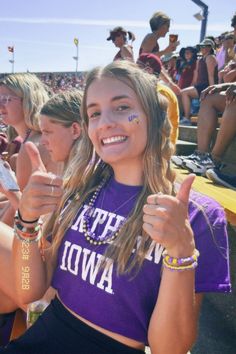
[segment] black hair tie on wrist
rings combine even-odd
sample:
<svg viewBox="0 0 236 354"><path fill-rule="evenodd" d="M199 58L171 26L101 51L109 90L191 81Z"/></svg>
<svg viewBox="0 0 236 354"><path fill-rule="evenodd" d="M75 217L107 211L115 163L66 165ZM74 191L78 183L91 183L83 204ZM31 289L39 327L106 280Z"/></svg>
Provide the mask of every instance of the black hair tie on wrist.
<svg viewBox="0 0 236 354"><path fill-rule="evenodd" d="M36 219L31 221L27 221L23 219L20 213L19 209L17 210L18 216L20 221L27 224L33 224L38 222L39 218Z"/></svg>

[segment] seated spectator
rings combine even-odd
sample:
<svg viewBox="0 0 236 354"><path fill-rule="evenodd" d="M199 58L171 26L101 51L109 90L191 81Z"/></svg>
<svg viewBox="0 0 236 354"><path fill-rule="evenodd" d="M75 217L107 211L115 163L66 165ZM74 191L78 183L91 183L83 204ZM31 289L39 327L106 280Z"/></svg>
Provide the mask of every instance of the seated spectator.
<svg viewBox="0 0 236 354"><path fill-rule="evenodd" d="M170 121L172 127L171 132L170 138L171 142L175 145L178 138L179 114L178 100L176 96L171 89L164 84L162 84L160 80L158 80L157 91L165 97L168 101L167 115ZM160 59L156 55L149 53L143 53L138 58L137 62L138 66L151 74L155 75L158 79L161 74L162 70L162 64Z"/></svg>
<svg viewBox="0 0 236 354"><path fill-rule="evenodd" d="M177 70L176 66L177 60L179 56L178 53L174 52L170 53L172 54L166 55L161 57L161 62L162 60L163 65L169 76L175 84L178 80L177 77Z"/></svg>
<svg viewBox="0 0 236 354"><path fill-rule="evenodd" d="M179 96L181 92L180 88L178 86L171 77L168 72L168 62L170 58L173 53L171 54L163 57L167 59L168 59L167 62L163 61L163 59L159 60L157 58L158 66L161 65L161 71L159 75L159 77L165 84L169 86L171 90L175 93L176 96ZM150 60L152 61L153 55L156 55L152 53L142 53L146 56L147 54L151 54ZM137 62L138 64L138 60L139 60L138 58ZM154 60L153 60L154 62L156 61Z"/></svg>
<svg viewBox="0 0 236 354"><path fill-rule="evenodd" d="M225 83L234 82L236 79L236 62L232 60L225 66L225 68L219 72L219 82L221 83Z"/></svg>
<svg viewBox="0 0 236 354"><path fill-rule="evenodd" d="M8 137L8 143L7 147L3 153L2 156L2 158L10 164L11 169L15 172L16 172L16 161L21 145L23 141L23 138L17 134L16 130L10 125L7 128L6 132Z"/></svg>
<svg viewBox="0 0 236 354"><path fill-rule="evenodd" d="M181 49L179 53L179 57L181 57L177 61L176 67L178 76L178 86L182 89L189 87L193 85L193 81L194 75L196 69L197 55L197 50L195 47L187 46L189 47L181 48Z"/></svg>
<svg viewBox="0 0 236 354"><path fill-rule="evenodd" d="M216 59L218 67L218 71L222 70L224 67L226 63L226 49L224 45L224 39L227 32L225 32L220 35L220 36L214 38L214 39L216 46Z"/></svg>
<svg viewBox="0 0 236 354"><path fill-rule="evenodd" d="M175 48L179 45L179 41L171 42L171 40L169 44L164 50L160 50L158 42L158 39L166 36L166 35L169 31L170 23L170 19L167 15L162 12L157 12L155 13L154 13L149 22L151 29L152 33L148 33L144 38L141 44L139 51L139 56L143 53L152 53L160 57L163 55L166 55L171 53L177 49Z"/></svg>
<svg viewBox="0 0 236 354"><path fill-rule="evenodd" d="M210 86L202 92L200 109L198 117L197 142L198 144L197 150L192 155L186 156L172 156L172 162L178 166L184 167L197 174L205 175L207 170L216 167L222 169L222 160L226 150L232 141L236 134L236 118L235 114L236 108L236 83L232 84L222 84ZM218 121L218 113L223 113L220 128L216 140L212 149L211 148L211 144L215 134Z"/></svg>
<svg viewBox="0 0 236 354"><path fill-rule="evenodd" d="M41 145L39 143L41 135L38 119L39 113L42 106L48 98L48 93L44 85L35 75L27 73L22 74L10 74L0 81L0 112L2 116L2 119L5 124L14 128L23 141L16 160L16 171L17 181L21 190L23 190L26 185L31 174L31 164L24 146L25 141L31 141L38 145L41 156L48 170L53 172L57 167L51 160L48 151ZM1 220L10 225L12 225L14 220L15 207L17 204L17 199L13 206L13 204L9 202L1 216ZM8 191L4 191L7 198L8 196Z"/></svg>
<svg viewBox="0 0 236 354"><path fill-rule="evenodd" d="M232 170L232 166L231 165L228 171L224 171L224 164L219 164L214 168L208 169L206 172L206 176L214 183L219 184L231 189L236 190L236 177L235 168L233 172ZM236 106L235 104L236 100L236 84L231 84L233 85L230 85L226 92L226 99L228 104L232 104L234 101L234 110ZM220 137L219 138L220 142L226 138L227 138L227 135L223 133L222 129L222 127L218 133L222 136ZM233 117L232 119L232 125L230 125L228 129L232 128L235 135L236 137L236 118L233 125Z"/></svg>
<svg viewBox="0 0 236 354"><path fill-rule="evenodd" d="M231 20L231 28L232 26L234 30L233 31L235 41L236 39L236 11L235 13ZM235 57L236 55L236 43L234 47Z"/></svg>
<svg viewBox="0 0 236 354"><path fill-rule="evenodd" d="M20 137L16 138L16 133L12 127L11 126L7 127L6 128L5 124L0 133L0 158L5 161L9 162L14 172L15 170L15 158L19 150L21 142L20 143L21 138ZM0 193L0 213L3 211L8 201L4 194ZM13 135L10 133L13 132ZM0 97L0 101L1 103L1 99Z"/></svg>
<svg viewBox="0 0 236 354"><path fill-rule="evenodd" d="M232 60L235 61L236 57L235 58L235 53L234 49L235 41L234 35L233 33L230 33L226 34L224 39L226 51L226 57L225 62L226 64Z"/></svg>
<svg viewBox="0 0 236 354"><path fill-rule="evenodd" d="M199 98L202 91L210 85L216 84L218 80L218 75L217 62L214 53L214 49L215 45L213 41L209 38L205 38L199 45L202 56L197 62L197 67L195 72L195 76L193 79L193 86L186 88L181 91L181 97L183 109L183 116L180 121L181 124L191 125L190 119L191 111L191 100L194 99Z"/></svg>
<svg viewBox="0 0 236 354"><path fill-rule="evenodd" d="M118 53L114 57L113 61L118 60L129 60L134 61L133 49L132 45L128 44L128 39L131 40L131 44L135 39L135 35L131 32L127 31L122 27L117 27L110 31L110 36L106 39L109 41L111 40L114 44L115 46L119 48L119 49Z"/></svg>
<svg viewBox="0 0 236 354"><path fill-rule="evenodd" d="M220 78L221 82L234 82L236 79L236 43L231 51L229 59L230 60L226 66L220 74ZM231 21L231 25L234 29L233 35L234 39L234 42L236 42L236 13L235 13Z"/></svg>

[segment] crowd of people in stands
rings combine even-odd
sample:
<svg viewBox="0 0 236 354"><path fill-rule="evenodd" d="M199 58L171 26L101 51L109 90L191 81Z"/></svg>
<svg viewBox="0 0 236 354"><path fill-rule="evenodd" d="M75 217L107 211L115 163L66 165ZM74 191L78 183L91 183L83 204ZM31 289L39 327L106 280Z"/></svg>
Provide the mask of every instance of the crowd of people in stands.
<svg viewBox="0 0 236 354"><path fill-rule="evenodd" d="M74 88L81 90L85 89L84 88L85 82L85 74L84 72L81 72L77 73L41 73L37 74L37 75L41 81L42 81L55 93L62 91L70 90Z"/></svg>
<svg viewBox="0 0 236 354"><path fill-rule="evenodd" d="M72 72L66 72L64 73L34 73L48 88L48 89L54 93L58 93L62 91L65 91L73 89L83 90L85 86L85 79L86 73L84 72L80 72L76 73ZM7 74L0 74L0 79L4 78Z"/></svg>
<svg viewBox="0 0 236 354"><path fill-rule="evenodd" d="M156 12L150 19L151 32L146 35L140 44L139 57L135 61L132 44L136 35L120 26L111 30L108 39L119 49L112 62L103 68L96 68L87 73L70 73L10 74L0 79L0 112L3 125L0 140L1 154L7 168L20 187L17 191L8 190L0 179L0 234L0 268L6 270L0 277L0 313L7 313L19 308L26 310L29 303L43 298L51 303L38 319L21 337L0 348L0 353L39 354L144 353L145 345L149 345L152 353L188 353L196 339L198 317L204 292L227 292L231 290L226 220L223 209L212 198L190 191L195 176L189 175L180 185L175 182L175 174L170 162L232 188L236 188L235 177L225 172L224 153L236 134L235 114L236 108L236 12L231 23L234 31L221 34L218 38L206 37L196 46L188 46L176 51L180 43L177 35L170 34L168 47L161 49L157 41L169 32L170 18L162 12ZM198 125L198 148L190 157L173 155L180 125L191 125L192 103L194 99L199 102ZM216 141L214 139L219 113L223 115Z"/></svg>

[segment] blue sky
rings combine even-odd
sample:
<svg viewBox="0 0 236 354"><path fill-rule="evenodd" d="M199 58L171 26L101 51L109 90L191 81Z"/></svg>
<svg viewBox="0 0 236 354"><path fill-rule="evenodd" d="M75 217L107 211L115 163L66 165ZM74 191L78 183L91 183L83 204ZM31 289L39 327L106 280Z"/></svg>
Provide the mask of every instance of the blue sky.
<svg viewBox="0 0 236 354"><path fill-rule="evenodd" d="M79 57L78 70L88 70L97 65L104 65L112 60L117 50L111 42L105 41L111 29L119 24L135 33L137 39L133 43L135 58L144 35L149 32L149 19L154 12L161 10L170 16L172 20L170 29L171 33L178 33L181 44L179 48L188 45L196 45L199 41L201 23L192 16L201 9L190 0L166 0L162 1L146 0L121 0L117 1L107 0L42 0L38 1L30 0L16 0L6 1L2 0L0 16L0 72L11 72L11 66L9 62L11 56L6 47L15 45L15 72L23 72L28 70L33 72L52 71L75 71L75 61L72 57L76 55L76 48L73 41L75 37L79 37ZM207 35L218 35L225 30L231 30L230 21L236 9L233 5L234 1L230 0L219 1L215 0L204 0L209 7ZM167 38L159 41L161 49L167 44Z"/></svg>

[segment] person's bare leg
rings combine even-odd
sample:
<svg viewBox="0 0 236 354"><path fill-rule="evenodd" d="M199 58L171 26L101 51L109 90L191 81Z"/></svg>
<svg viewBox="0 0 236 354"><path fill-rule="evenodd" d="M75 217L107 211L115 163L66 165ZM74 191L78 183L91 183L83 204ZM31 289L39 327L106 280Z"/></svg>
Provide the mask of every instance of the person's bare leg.
<svg viewBox="0 0 236 354"><path fill-rule="evenodd" d="M220 159L224 154L229 145L235 136L236 134L236 102L234 101L228 105L227 104L223 114L222 119L221 125L213 148L212 151L212 156L217 159Z"/></svg>
<svg viewBox="0 0 236 354"><path fill-rule="evenodd" d="M225 83L231 83L235 82L236 78L236 69L232 69L234 70L231 70L224 74L223 79Z"/></svg>
<svg viewBox="0 0 236 354"><path fill-rule="evenodd" d="M217 127L218 119L218 112L223 112L225 108L226 100L224 95L217 93L215 94L206 96L206 97L202 102L201 100L200 109L198 115L197 139L198 147L199 152L210 152L210 145L215 132Z"/></svg>
<svg viewBox="0 0 236 354"><path fill-rule="evenodd" d="M181 91L182 106L183 106L184 117L188 119L190 118L191 110L191 99L196 98L198 98L198 94L197 90L193 87L188 87L190 88L186 88Z"/></svg>
<svg viewBox="0 0 236 354"><path fill-rule="evenodd" d="M218 82L219 84L224 82L223 78L224 74L224 70L222 70L218 72Z"/></svg>

